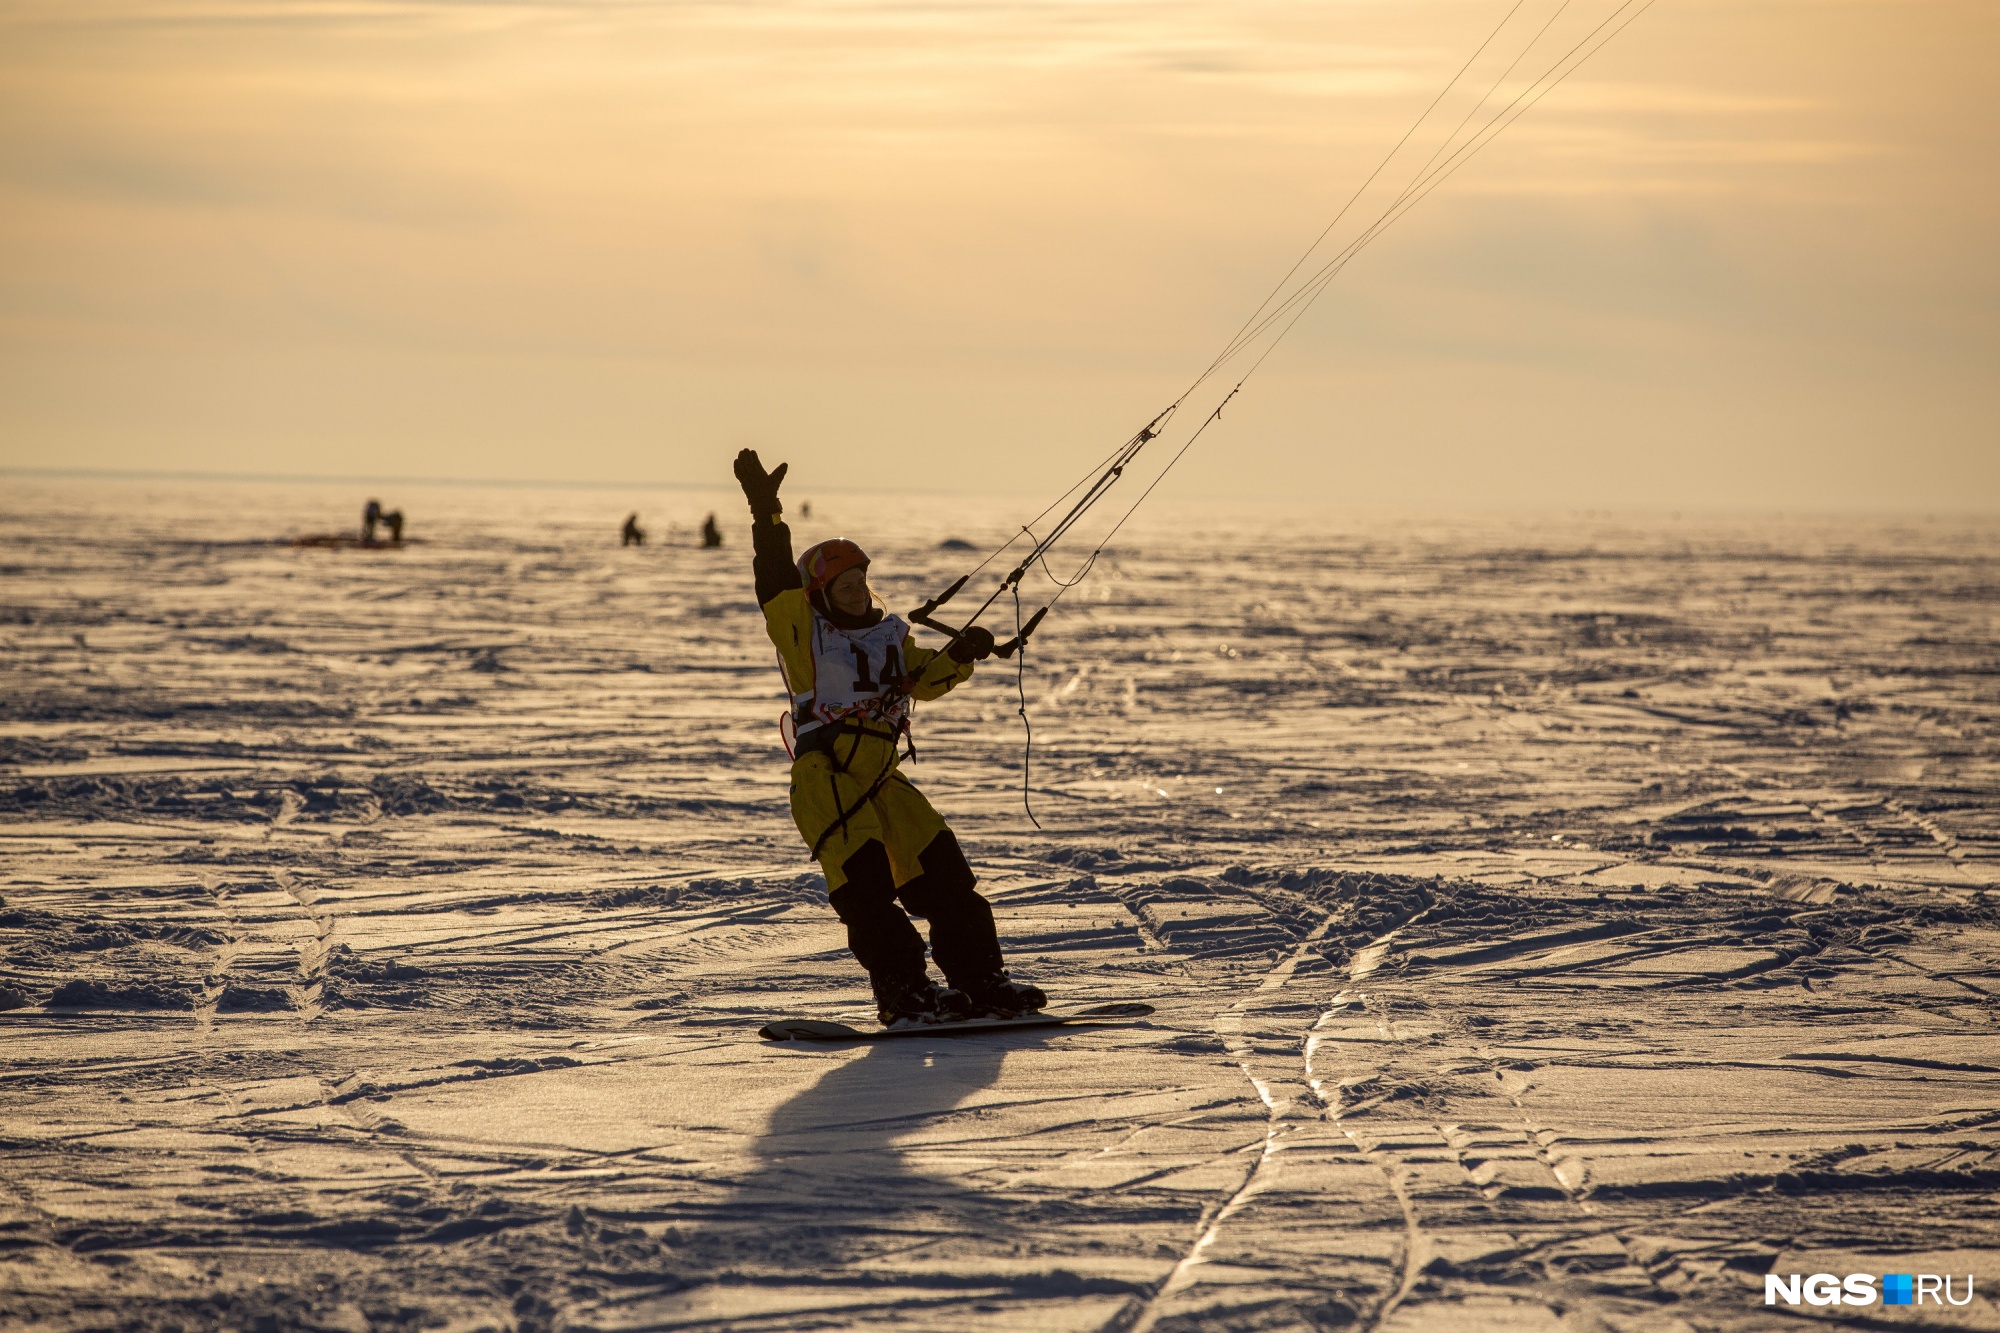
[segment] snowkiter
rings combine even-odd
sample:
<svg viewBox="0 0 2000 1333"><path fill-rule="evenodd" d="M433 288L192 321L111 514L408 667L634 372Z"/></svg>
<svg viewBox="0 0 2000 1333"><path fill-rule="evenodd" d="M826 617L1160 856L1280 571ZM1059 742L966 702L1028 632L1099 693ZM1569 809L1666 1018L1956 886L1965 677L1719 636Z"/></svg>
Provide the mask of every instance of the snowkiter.
<svg viewBox="0 0 2000 1333"><path fill-rule="evenodd" d="M919 647L905 621L879 607L866 581L869 558L855 543L841 539L819 542L795 560L777 493L788 464L766 471L754 450L744 449L734 467L752 509L755 591L792 700L783 728L793 756L789 799L795 824L825 873L831 905L847 929L850 948L869 975L880 1019L892 1027L986 1015L1014 1016L1046 1005L1040 989L1012 981L1006 972L992 913L951 828L899 768L899 744L908 733L911 703L940 697L972 676L975 662L993 652L993 635L975 626L943 651ZM930 951L946 980L942 988L928 976L923 939L909 920L912 913L930 922Z"/></svg>

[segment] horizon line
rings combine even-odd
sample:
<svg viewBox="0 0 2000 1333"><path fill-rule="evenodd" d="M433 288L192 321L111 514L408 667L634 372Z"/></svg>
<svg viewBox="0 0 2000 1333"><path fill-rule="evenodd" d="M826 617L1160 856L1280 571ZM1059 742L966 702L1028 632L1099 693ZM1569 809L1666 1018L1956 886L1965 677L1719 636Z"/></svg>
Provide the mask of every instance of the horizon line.
<svg viewBox="0 0 2000 1333"><path fill-rule="evenodd" d="M610 480L290 473L172 469L65 468L0 466L0 476L59 479L142 480L313 485L477 487L589 490L731 491L729 484L623 479ZM1670 515L1751 515L2000 518L2000 507L1895 506L1881 507L1845 506L1797 507L1696 505L1632 505L1597 502L1544 506L1518 504L1354 502L1313 506L1334 510L1375 510L1415 513L1582 513ZM986 489L827 485L814 488L820 494L972 495L977 494L1034 495L1038 492ZM1230 495L1207 497L1229 503L1300 505L1300 501L1269 495Z"/></svg>

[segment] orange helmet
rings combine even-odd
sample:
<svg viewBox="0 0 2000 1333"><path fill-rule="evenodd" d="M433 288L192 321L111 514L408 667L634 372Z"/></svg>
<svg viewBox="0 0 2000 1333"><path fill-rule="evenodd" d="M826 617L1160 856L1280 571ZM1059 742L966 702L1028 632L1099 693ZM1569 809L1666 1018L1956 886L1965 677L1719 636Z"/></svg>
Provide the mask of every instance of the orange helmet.
<svg viewBox="0 0 2000 1333"><path fill-rule="evenodd" d="M859 567L865 568L870 562L865 552L856 544L846 539L836 538L819 542L806 550L797 560L797 567L809 594L822 592L837 576L849 569Z"/></svg>

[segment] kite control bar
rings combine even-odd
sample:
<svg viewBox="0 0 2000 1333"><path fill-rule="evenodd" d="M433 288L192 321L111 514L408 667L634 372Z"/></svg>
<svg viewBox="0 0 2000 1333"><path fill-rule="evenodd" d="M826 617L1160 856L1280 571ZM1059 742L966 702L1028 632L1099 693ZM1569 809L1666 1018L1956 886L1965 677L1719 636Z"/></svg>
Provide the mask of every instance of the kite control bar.
<svg viewBox="0 0 2000 1333"><path fill-rule="evenodd" d="M934 618L935 611L959 592L968 581L970 575L961 577L945 591L911 612L908 618L913 622L948 636L955 643L966 633L966 629L955 628ZM1050 608L1044 607L1036 612L1026 623L1015 638L994 647L993 654L1003 658L1011 657L1024 646Z"/></svg>

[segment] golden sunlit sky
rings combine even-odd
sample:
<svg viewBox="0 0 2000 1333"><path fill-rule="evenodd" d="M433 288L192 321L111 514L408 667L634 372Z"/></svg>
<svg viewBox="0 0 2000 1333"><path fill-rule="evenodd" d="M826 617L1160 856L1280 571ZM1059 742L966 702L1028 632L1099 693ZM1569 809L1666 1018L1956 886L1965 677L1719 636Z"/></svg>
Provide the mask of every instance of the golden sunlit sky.
<svg viewBox="0 0 2000 1333"><path fill-rule="evenodd" d="M1054 493L1178 394L1500 20L1513 0L1009 0L507 3L33 0L0 4L1 466L283 475L717 483L746 443L814 486ZM2000 5L1949 1L1661 0L1353 261L1182 464L1163 494L1303 498L1358 505L2000 509ZM1542 25L1500 101L1618 6L1614 0L1524 0L1500 36L1342 226L1351 235L1402 185Z"/></svg>

